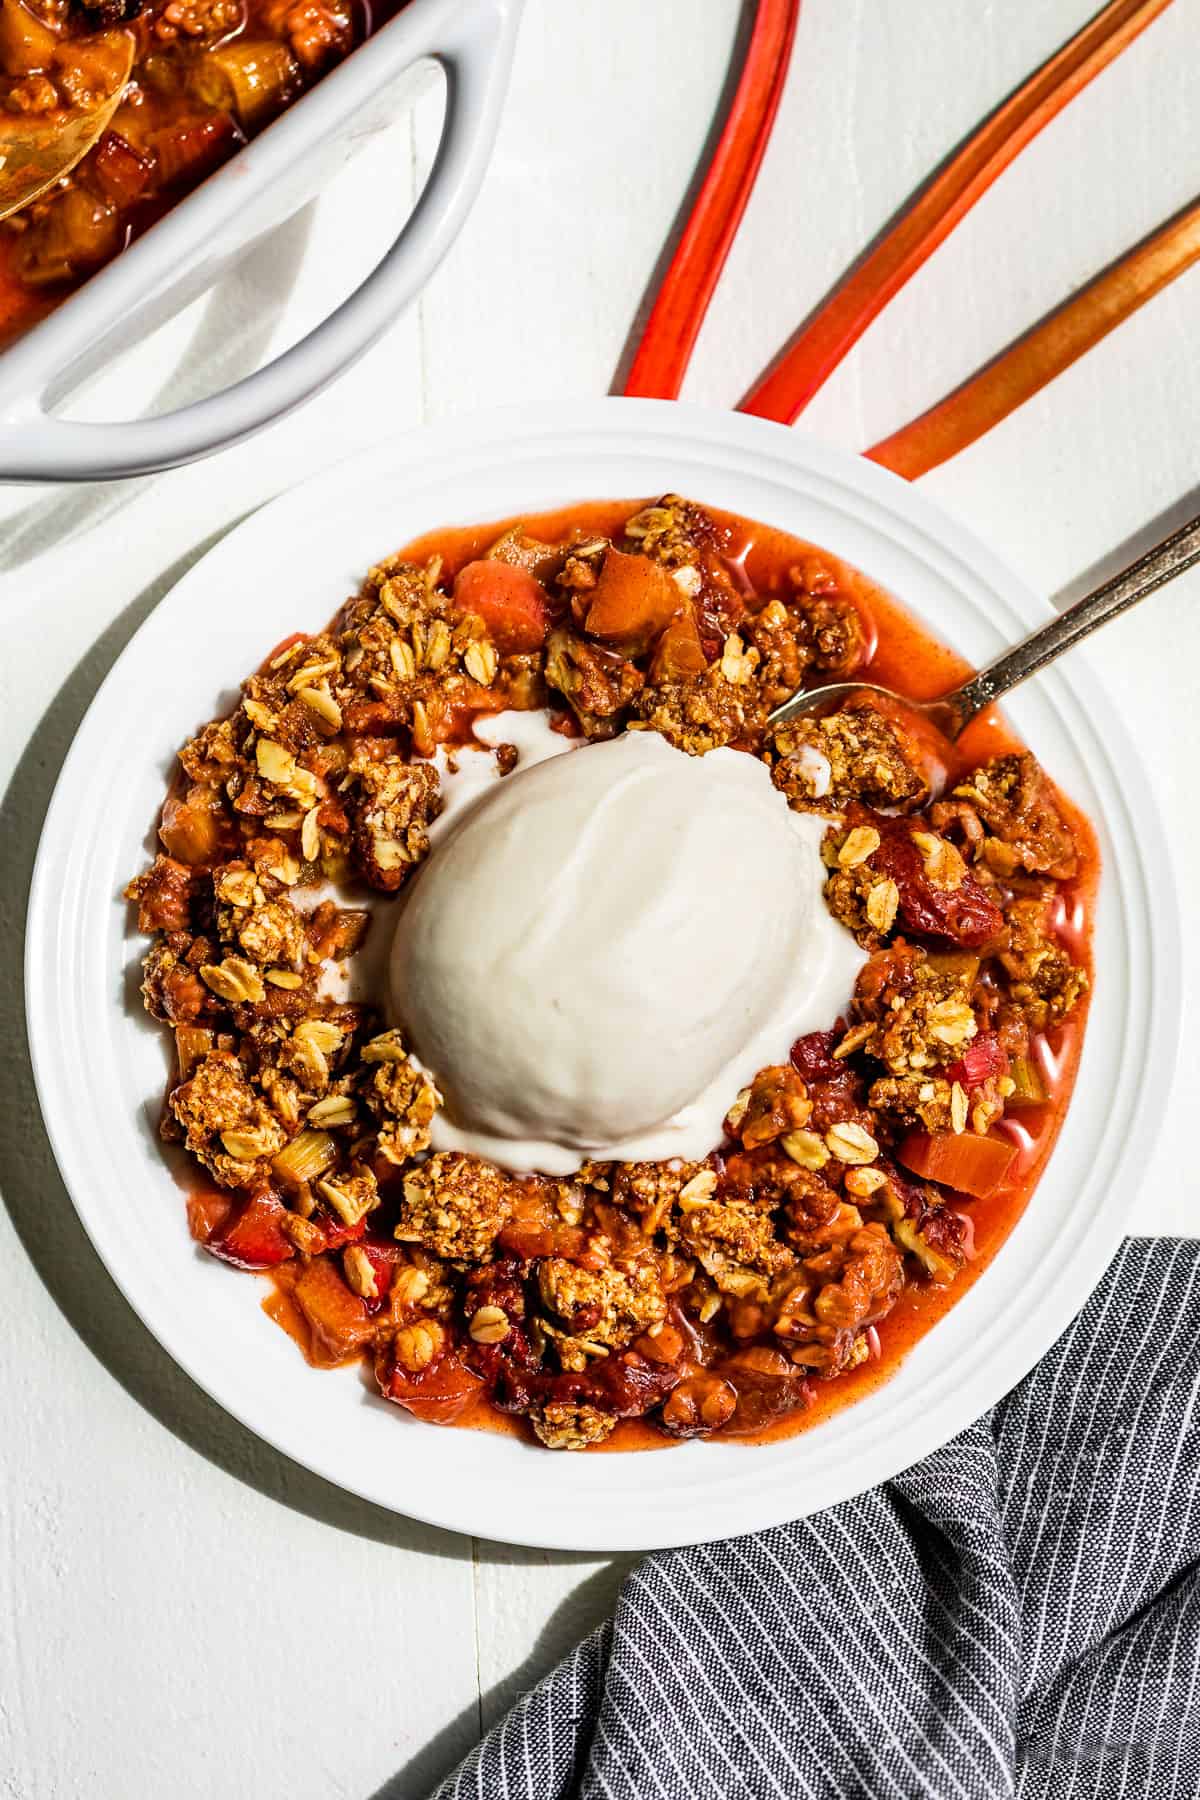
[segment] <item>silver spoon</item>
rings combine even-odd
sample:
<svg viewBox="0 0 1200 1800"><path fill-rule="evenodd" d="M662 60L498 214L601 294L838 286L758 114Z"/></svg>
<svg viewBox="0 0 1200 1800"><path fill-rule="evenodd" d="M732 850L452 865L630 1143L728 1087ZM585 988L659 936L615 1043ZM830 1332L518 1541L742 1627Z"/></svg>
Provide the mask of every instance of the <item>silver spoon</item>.
<svg viewBox="0 0 1200 1800"><path fill-rule="evenodd" d="M767 722L774 727L802 715L830 710L857 694L878 694L900 702L906 709L928 716L945 738L956 739L975 716L1094 631L1200 561L1200 517L1183 526L1128 567L1017 644L951 692L929 701L918 701L870 682L844 681L797 692L771 712Z"/></svg>

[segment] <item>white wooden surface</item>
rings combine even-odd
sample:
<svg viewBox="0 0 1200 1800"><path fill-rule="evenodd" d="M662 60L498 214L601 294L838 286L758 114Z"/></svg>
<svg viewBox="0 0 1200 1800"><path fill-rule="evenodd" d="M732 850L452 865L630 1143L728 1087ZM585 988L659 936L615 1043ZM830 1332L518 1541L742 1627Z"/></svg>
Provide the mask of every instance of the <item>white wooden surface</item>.
<svg viewBox="0 0 1200 1800"><path fill-rule="evenodd" d="M204 1800L252 1793L266 1800L416 1800L517 1693L609 1608L623 1570L612 1561L522 1553L417 1527L340 1495L249 1438L195 1390L137 1325L81 1237L43 1139L23 1057L18 944L37 827L66 745L99 679L150 606L217 534L292 480L392 431L523 395L580 397L606 388L722 88L738 0L530 0L506 122L483 196L463 239L419 306L357 370L302 414L216 460L151 481L91 490L0 494L5 774L0 871L4 1024L11 1048L0 1159L5 1287L0 1311L4 1529L0 1537L0 1790L12 1800ZM1090 0L806 0L791 77L761 183L700 347L688 397L725 405L911 189L974 121L1094 9ZM858 448L928 403L1088 274L1191 196L1200 150L1194 91L1200 0L1181 1L1030 149L885 316L809 412L808 426ZM1034 403L927 485L1046 590L1054 593L1196 508L1200 275L1195 271ZM435 122L430 109L395 130L315 211L279 233L163 344L142 347L130 366L147 395L180 396L216 367L237 374L344 285L347 247L364 267L411 191ZM1175 878L1189 891L1200 875L1192 772L1200 755L1200 578L1192 576L1110 631L1093 655L1127 708L1176 845ZM1188 1057L1138 1203L1145 1230L1195 1230L1186 1184L1200 1075ZM1196 994L1192 952L1179 978Z"/></svg>

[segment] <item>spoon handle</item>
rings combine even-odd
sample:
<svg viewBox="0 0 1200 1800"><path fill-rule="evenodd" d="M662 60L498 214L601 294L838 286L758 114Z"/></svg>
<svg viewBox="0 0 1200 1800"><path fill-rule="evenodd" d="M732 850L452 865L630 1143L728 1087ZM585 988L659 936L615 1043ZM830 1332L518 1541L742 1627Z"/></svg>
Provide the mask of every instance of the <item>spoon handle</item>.
<svg viewBox="0 0 1200 1800"><path fill-rule="evenodd" d="M957 711L960 730L974 716L1091 633L1200 561L1200 517L1181 527L1122 571L1000 656L944 700Z"/></svg>

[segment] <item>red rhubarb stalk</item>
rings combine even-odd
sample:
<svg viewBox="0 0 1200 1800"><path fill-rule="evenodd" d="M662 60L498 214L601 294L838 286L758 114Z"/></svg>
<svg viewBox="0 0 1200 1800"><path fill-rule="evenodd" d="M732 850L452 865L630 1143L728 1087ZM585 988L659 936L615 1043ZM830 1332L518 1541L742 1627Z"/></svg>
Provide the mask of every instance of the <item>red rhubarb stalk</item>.
<svg viewBox="0 0 1200 1800"><path fill-rule="evenodd" d="M930 181L896 223L854 267L741 404L741 410L786 423L793 422L891 298L912 277L1022 149L1169 4L1171 0L1113 0L1063 48L1046 62L978 128Z"/></svg>
<svg viewBox="0 0 1200 1800"><path fill-rule="evenodd" d="M1121 258L940 403L866 452L871 459L911 480L917 478L969 446L1048 383L1200 258L1200 206L1198 202Z"/></svg>
<svg viewBox="0 0 1200 1800"><path fill-rule="evenodd" d="M664 277L623 388L627 395L675 399L678 394L698 335L754 185L782 94L801 0L760 0L739 81L708 169L677 248Z"/></svg>

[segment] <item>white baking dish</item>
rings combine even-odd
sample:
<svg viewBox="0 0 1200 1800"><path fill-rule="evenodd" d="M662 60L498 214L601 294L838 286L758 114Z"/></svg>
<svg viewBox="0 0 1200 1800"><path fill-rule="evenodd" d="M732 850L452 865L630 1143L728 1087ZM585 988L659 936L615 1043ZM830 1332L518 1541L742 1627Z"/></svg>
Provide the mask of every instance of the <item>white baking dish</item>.
<svg viewBox="0 0 1200 1800"><path fill-rule="evenodd" d="M461 228L479 186L494 141L523 0L410 0L408 5L267 129L52 313L0 355L0 481L85 481L144 474L205 456L268 424L318 391L365 351L424 285ZM424 192L396 240L368 278L318 326L263 368L208 398L149 420L84 424L55 417L52 411L81 381L209 287L236 256L303 206L361 142L389 124L413 87L416 68L431 61L441 66L446 81L446 110L438 153Z"/></svg>

